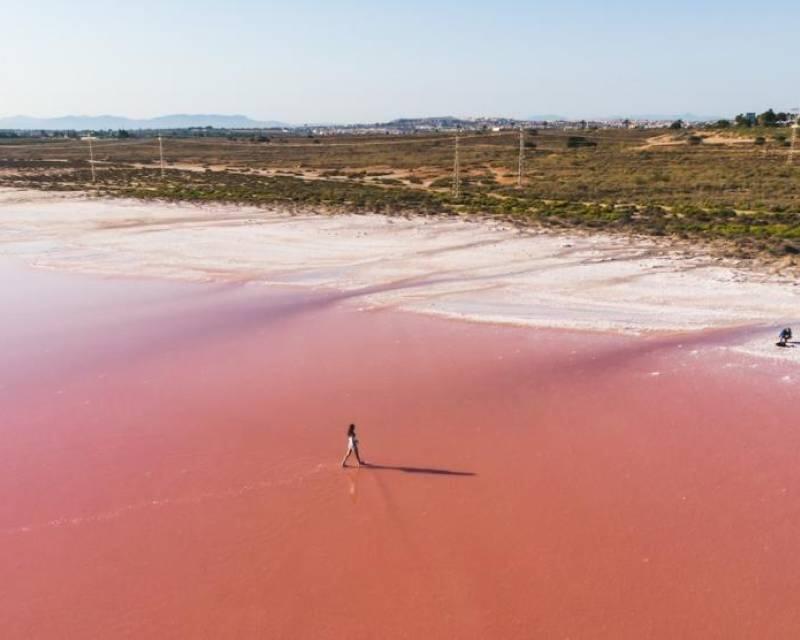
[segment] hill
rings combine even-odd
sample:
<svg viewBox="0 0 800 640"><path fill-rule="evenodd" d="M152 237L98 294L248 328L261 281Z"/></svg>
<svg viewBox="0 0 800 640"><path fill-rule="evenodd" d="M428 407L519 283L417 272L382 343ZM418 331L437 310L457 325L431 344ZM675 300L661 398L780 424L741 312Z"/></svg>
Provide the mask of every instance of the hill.
<svg viewBox="0 0 800 640"><path fill-rule="evenodd" d="M171 129L209 127L233 129L242 128L286 128L292 126L278 121L257 121L243 115L197 114L174 114L146 119L136 119L111 115L88 116L72 115L50 118L37 118L22 115L0 118L0 129L29 130L67 130L148 129Z"/></svg>

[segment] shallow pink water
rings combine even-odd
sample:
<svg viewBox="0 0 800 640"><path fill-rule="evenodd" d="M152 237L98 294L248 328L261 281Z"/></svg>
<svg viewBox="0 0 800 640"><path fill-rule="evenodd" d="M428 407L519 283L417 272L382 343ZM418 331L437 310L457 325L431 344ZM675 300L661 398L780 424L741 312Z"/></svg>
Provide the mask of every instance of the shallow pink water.
<svg viewBox="0 0 800 640"><path fill-rule="evenodd" d="M392 312L358 312L334 294L309 294L247 286L126 281L27 271L4 265L0 272L2 359L0 363L0 619L7 638L207 637L212 638L795 638L800 632L800 473L794 371L705 347L727 339L723 334L646 340L467 324ZM358 422L364 455L377 467L341 470L348 422Z"/></svg>

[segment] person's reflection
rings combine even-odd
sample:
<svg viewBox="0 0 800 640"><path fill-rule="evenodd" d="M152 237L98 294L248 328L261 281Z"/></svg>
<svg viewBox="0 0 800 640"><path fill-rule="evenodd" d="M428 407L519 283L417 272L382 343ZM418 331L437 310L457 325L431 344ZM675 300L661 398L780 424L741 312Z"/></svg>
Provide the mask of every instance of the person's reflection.
<svg viewBox="0 0 800 640"><path fill-rule="evenodd" d="M358 500L358 487L359 475L358 468L352 472L346 474L349 486L349 495L352 503L356 504Z"/></svg>

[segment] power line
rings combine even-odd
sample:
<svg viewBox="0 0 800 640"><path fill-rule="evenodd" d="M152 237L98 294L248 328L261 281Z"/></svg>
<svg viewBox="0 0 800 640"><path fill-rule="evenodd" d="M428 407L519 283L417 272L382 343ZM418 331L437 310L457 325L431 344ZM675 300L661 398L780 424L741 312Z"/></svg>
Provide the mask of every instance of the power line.
<svg viewBox="0 0 800 640"><path fill-rule="evenodd" d="M80 139L67 141L47 142L0 143L0 149L49 149L78 148L80 144L81 140L86 140L88 136ZM105 140L95 137L91 138L97 143L97 147L101 148L124 146L140 146L149 144L150 140L146 139L132 140L123 142L114 140L112 141Z"/></svg>
<svg viewBox="0 0 800 640"><path fill-rule="evenodd" d="M321 149L343 147L353 147L365 150L371 147L378 147L402 145L415 145L424 146L445 143L450 134L443 134L438 136L429 136L421 137L413 136L384 140L355 140L344 142L298 143L287 142L265 145L255 145L217 138L177 138L172 141L180 148L184 146L210 146L215 147L224 146L231 152L251 153L256 150L275 154L286 149ZM68 150L76 142L66 141L19 143L0 143L0 149L35 149L44 151L50 149ZM458 132L463 143L470 143L471 148L484 141L488 143L492 140L515 135L515 131L505 131L496 132ZM94 138L98 149L133 147L151 144L151 138L143 138L127 141L109 140ZM557 142L574 134L569 131L547 130L543 136L543 142ZM597 141L621 142L624 146L625 141L613 136L594 135L590 132L587 137Z"/></svg>
<svg viewBox="0 0 800 640"><path fill-rule="evenodd" d="M316 149L334 147L361 147L407 145L429 143L434 145L446 142L450 136L450 132L445 132L440 135L423 137L413 136L399 136L395 139L383 140L368 139L344 142L319 142L323 138L316 138L314 143L297 143L281 142L276 144L260 145L253 145L245 140L240 141L224 140L217 137L175 138L175 142L180 144L209 145L223 145L237 148L243 151L255 149L266 150L277 150L289 148L312 148ZM465 141L472 140L501 138L510 135L514 135L514 131L502 131L501 132L471 133L460 137ZM332 135L328 137L335 140L338 136ZM289 138L279 138L284 141Z"/></svg>

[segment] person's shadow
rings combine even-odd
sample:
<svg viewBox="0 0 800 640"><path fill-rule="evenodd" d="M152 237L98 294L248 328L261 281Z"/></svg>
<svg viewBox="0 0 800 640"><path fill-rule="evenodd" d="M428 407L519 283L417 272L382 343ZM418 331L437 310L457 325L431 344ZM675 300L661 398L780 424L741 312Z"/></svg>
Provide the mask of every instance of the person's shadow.
<svg viewBox="0 0 800 640"><path fill-rule="evenodd" d="M393 465L386 465L364 462L360 468L370 470L380 470L397 471L412 474L440 475L451 476L476 476L476 473L467 471L459 471L446 469L419 467Z"/></svg>

